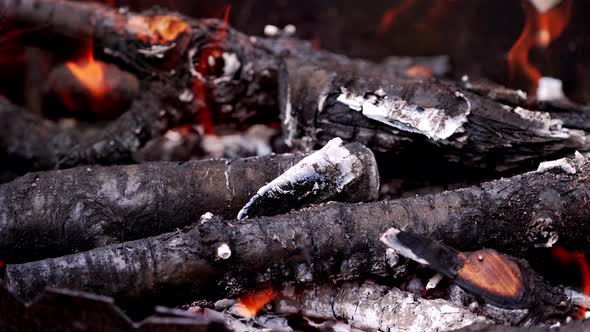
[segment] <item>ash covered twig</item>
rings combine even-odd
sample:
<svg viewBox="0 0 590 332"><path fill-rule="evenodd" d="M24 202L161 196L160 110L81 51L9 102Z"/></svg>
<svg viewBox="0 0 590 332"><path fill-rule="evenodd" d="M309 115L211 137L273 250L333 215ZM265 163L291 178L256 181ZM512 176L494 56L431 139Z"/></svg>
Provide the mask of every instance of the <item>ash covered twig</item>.
<svg viewBox="0 0 590 332"><path fill-rule="evenodd" d="M381 72L372 68L361 68L336 64L318 64L287 58L279 76L281 111L285 138L288 143L306 148L321 144L336 136L351 141L358 141L377 151L401 152L414 151L432 151L434 156L480 168L504 170L545 158L549 156L566 154L575 150L588 150L590 146L587 142L588 133L567 125L561 120L562 114L529 111L525 108L506 105L470 92L457 85L431 80L412 80Z"/></svg>
<svg viewBox="0 0 590 332"><path fill-rule="evenodd" d="M584 207L590 199L589 186L590 163L571 161L575 166L575 175L556 168L543 172L534 172L469 188L421 197L361 204L332 203L283 215L253 219L244 224L229 222L209 222L184 231L97 249L83 253L7 267L6 279L11 288L22 296L31 297L48 285L95 291L122 299L138 298L162 301L180 301L183 296L187 301L213 294L216 298L237 295L262 283L293 281L300 282L347 279L376 274L385 275L389 273L388 262L379 238L389 228L394 227L416 232L464 251L497 248L508 254L526 256L530 249L539 246L553 246L558 240L561 245L590 251L586 235L590 230L590 210Z"/></svg>
<svg viewBox="0 0 590 332"><path fill-rule="evenodd" d="M486 304L507 309L518 309L521 323L529 324L535 321L544 321L549 318L565 317L573 313L575 307L562 287L549 285L542 277L532 270L526 261L507 256L490 249L471 252L460 252L423 236L413 233L392 228L382 235L381 241L402 255L418 262L426 265L449 278L455 283L470 293L484 299Z"/></svg>
<svg viewBox="0 0 590 332"><path fill-rule="evenodd" d="M238 212L238 220L259 216L279 214L308 204L325 202L331 200L350 202L359 202L359 194L366 201L378 199L379 179L376 161L371 151L358 143L344 146L342 139L336 138L329 142L320 150L310 155L269 183L259 189L255 196Z"/></svg>
<svg viewBox="0 0 590 332"><path fill-rule="evenodd" d="M199 217L208 212L219 218L233 219L256 190L280 175L303 159L305 155L287 154L234 160L224 160L192 161L184 163L148 163L135 166L83 167L59 171L32 173L6 184L0 185L0 217L3 221L0 225L0 260L12 262L24 261L59 256L108 244L121 242L164 233L199 222ZM375 198L378 187L378 177L372 153L357 143L341 148L352 153L357 162L358 177L349 178L350 182L339 195L332 195L334 188L320 188L314 194L319 203L325 198L354 202L367 201ZM259 206L259 210L279 208L272 199ZM314 179L320 182L322 177L336 174L323 174ZM322 191L328 191L329 195L323 196Z"/></svg>
<svg viewBox="0 0 590 332"><path fill-rule="evenodd" d="M348 322L352 327L364 330L388 331L392 330L411 331L444 331L461 328L478 322L482 322L487 319L472 312L467 308L455 305L441 299L429 300L420 298L411 293L406 292L393 287L382 286L370 281L312 286L311 288L297 289L289 287L283 289L273 307L273 312L288 314L300 314L307 317L325 320L343 320Z"/></svg>

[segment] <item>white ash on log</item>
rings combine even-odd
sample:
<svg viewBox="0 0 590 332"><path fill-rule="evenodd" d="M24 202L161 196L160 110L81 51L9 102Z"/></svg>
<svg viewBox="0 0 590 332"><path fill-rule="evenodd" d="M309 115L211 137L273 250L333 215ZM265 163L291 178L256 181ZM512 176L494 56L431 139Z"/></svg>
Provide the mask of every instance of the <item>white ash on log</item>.
<svg viewBox="0 0 590 332"><path fill-rule="evenodd" d="M460 252L426 237L410 232L391 228L381 236L381 241L400 254L417 262L428 266L447 277L468 292L483 299L485 304L505 309L513 309L518 310L518 322L529 326L532 322L544 322L549 319L562 318L574 313L575 307L564 288L550 285L528 265L526 261L498 253L497 251L488 249L471 252Z"/></svg>
<svg viewBox="0 0 590 332"><path fill-rule="evenodd" d="M32 297L47 286L91 290L123 300L142 299L147 302L156 299L161 303L207 297L232 297L264 283L302 282L349 279L392 273L383 246L379 241L381 234L392 227L416 232L464 251L492 248L520 257L526 256L533 247L559 245L590 251L586 235L590 230L590 209L583 208L590 199L589 185L590 163L570 161L575 165L575 174L564 172L557 168L542 172L533 172L468 188L428 196L360 204L331 203L284 215L256 218L244 223L213 220L185 230L127 243L100 248L79 254L27 263L7 266L5 279L13 291L26 298Z"/></svg>
<svg viewBox="0 0 590 332"><path fill-rule="evenodd" d="M586 131L574 130L575 126L558 120L565 116L530 112L526 109L509 106L469 92L458 84L414 80L399 74L399 67L376 64L312 49L309 44L290 38L267 39L247 36L216 20L195 20L170 12L154 11L142 14L124 14L100 5L65 1L31 0L3 0L8 16L20 22L45 26L59 35L85 36L94 39L98 55L121 64L124 68L147 80L163 81L178 93L168 95L173 99L190 96L194 100L183 106L160 107L169 123L155 122L159 125L142 124L150 127L139 137L119 137L132 134L136 126L119 126L120 132L110 132L110 141L101 136L71 150L73 155L60 163L48 161L46 165L65 167L93 162L108 163L129 161L129 155L146 143L144 139L156 136L187 118L195 119L193 113L211 111L218 122L230 124L236 128L278 120L277 105L281 102L287 141L298 140L305 146L325 143L336 135L347 141L357 140L378 151L397 152L401 150L426 151L431 160L445 159L495 171L530 164L532 160L561 156L576 150L588 150ZM277 78L282 56L304 64L288 71ZM277 85L291 85L291 97L287 103L287 88L281 89L282 97L277 101ZM201 82L205 95L190 94L195 82ZM391 109L405 111L403 116L388 113ZM168 26L172 31L159 31L157 26ZM170 23L165 25L155 24L160 21ZM169 33L175 38L162 38ZM101 146L101 151L95 151L94 146ZM91 22L78 27L81 21ZM285 105L291 105L289 113Z"/></svg>
<svg viewBox="0 0 590 332"><path fill-rule="evenodd" d="M564 126L570 128L584 130L590 130L590 107L577 104L566 98L553 100L540 101L536 99L531 101L527 93L520 90L513 90L496 83L483 79L471 79L465 75L461 81L462 87L474 93L501 103L513 106L519 106L523 108L532 108L548 112L554 117L562 121Z"/></svg>
<svg viewBox="0 0 590 332"><path fill-rule="evenodd" d="M238 213L238 221L251 217L281 214L290 210L311 204L329 201L346 201L350 202L375 200L378 198L379 180L377 165L372 152L358 143L346 147L340 138L335 138L330 141L321 149L308 156L275 179L258 190L256 194ZM362 193L363 199L349 199L350 193Z"/></svg>
<svg viewBox="0 0 590 332"><path fill-rule="evenodd" d="M337 64L318 64L308 61L286 59L279 73L279 98L284 136L287 143L307 149L335 137L340 137L347 141L358 141L377 151L396 153L411 151L428 151L446 160L485 169L505 170L557 155L563 155L578 150L585 151L589 149L588 132L566 126L560 119L562 114L555 116L551 113L530 111L521 107L509 106L467 91L457 85L426 79L420 80L401 78L369 68L359 68Z"/></svg>
<svg viewBox="0 0 590 332"><path fill-rule="evenodd" d="M149 163L128 166L84 167L48 172L32 173L0 186L0 259L7 262L21 262L59 256L110 244L133 240L164 233L199 222L199 217L208 212L219 218L233 219L247 202L249 212L257 214L275 213L332 200L347 202L371 201L377 198L379 182L375 159L371 151L357 143L345 145L336 140L325 149L309 156L290 154L232 160L223 159L180 163ZM288 183L278 183L274 178L283 179L287 177L293 181ZM257 191L262 194L248 204L249 199ZM296 173L301 169L309 171L316 169L316 173ZM258 190L267 186L274 188L269 192Z"/></svg>
<svg viewBox="0 0 590 332"><path fill-rule="evenodd" d="M477 315L467 308L451 304L443 299L428 300L420 298L411 293L405 292L393 287L382 286L370 281L362 282L348 282L340 284L319 285L300 290L290 287L284 288L273 306L273 312L287 314L300 314L306 317L328 320L344 320L353 327L364 330L391 331L395 330L406 331L444 331L461 328L479 322L483 322L487 319Z"/></svg>

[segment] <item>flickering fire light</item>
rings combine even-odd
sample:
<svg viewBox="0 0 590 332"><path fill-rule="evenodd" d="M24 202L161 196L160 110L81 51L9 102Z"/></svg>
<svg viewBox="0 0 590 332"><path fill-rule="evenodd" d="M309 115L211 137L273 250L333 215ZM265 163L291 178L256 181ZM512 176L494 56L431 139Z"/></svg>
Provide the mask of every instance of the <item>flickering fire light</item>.
<svg viewBox="0 0 590 332"><path fill-rule="evenodd" d="M572 0L566 0L561 4L541 14L528 0L523 2L526 18L525 24L519 37L509 52L507 58L509 66L510 78L513 82L520 75L524 75L529 82L529 90L531 98L535 97L538 86L538 82L542 75L541 71L530 62L529 55L530 51L535 47L545 48L562 34L569 22L572 10Z"/></svg>
<svg viewBox="0 0 590 332"><path fill-rule="evenodd" d="M395 22L398 17L405 12L412 8L415 4L416 0L403 0L400 5L389 8L382 16L380 25L379 30L380 33L384 33L388 31Z"/></svg>
<svg viewBox="0 0 590 332"><path fill-rule="evenodd" d="M214 46L203 50L196 65L197 72L201 75L194 78L193 83L193 92L199 101L202 101L199 106L200 108L197 114L196 122L203 126L205 134L216 134L214 127L213 115L207 101L207 91L205 79L204 77L209 75L215 71L217 60L221 58L223 53L223 47L225 43L227 34L227 27L231 8L228 4L224 10L222 27L217 31L214 34L211 41Z"/></svg>
<svg viewBox="0 0 590 332"><path fill-rule="evenodd" d="M237 314L245 318L255 317L262 308L271 301L276 298L277 294L271 286L262 290L255 292L249 293L239 298L239 303L235 306Z"/></svg>
<svg viewBox="0 0 590 332"><path fill-rule="evenodd" d="M177 16L168 15L150 17L142 16L131 16L128 20L127 29L137 37L144 42L154 44L162 44L175 41L181 33L190 31L190 26Z"/></svg>
<svg viewBox="0 0 590 332"><path fill-rule="evenodd" d="M105 82L105 64L95 60L92 47L88 47L87 53L84 59L82 59L75 61L70 61L65 64L70 71L92 94L95 98L101 98L107 92L108 88Z"/></svg>
<svg viewBox="0 0 590 332"><path fill-rule="evenodd" d="M579 269L581 274L582 284L582 292L586 295L590 295L590 267L583 252L573 251L569 251L562 247L552 247L552 252L553 256L561 262L566 265L575 264ZM580 309L578 313L578 319L584 319L589 303L585 303Z"/></svg>

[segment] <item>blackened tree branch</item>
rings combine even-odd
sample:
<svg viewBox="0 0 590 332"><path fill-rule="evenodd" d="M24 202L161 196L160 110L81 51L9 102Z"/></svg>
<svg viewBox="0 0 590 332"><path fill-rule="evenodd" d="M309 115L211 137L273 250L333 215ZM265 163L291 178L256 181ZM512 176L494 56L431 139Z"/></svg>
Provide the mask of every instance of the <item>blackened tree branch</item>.
<svg viewBox="0 0 590 332"><path fill-rule="evenodd" d="M19 295L30 298L47 286L90 290L122 299L139 298L164 302L218 295L236 295L261 283L294 281L298 282L347 279L376 274L387 274L389 270L384 247L379 241L381 234L391 227L413 231L465 251L487 248L497 248L508 254L523 257L534 247L558 244L590 251L586 235L590 232L589 185L590 164L586 162L563 161L559 167L436 195L356 205L333 203L284 215L254 219L246 223L212 221L186 230L118 245L113 245L74 255L17 265L8 265L6 275L7 284Z"/></svg>

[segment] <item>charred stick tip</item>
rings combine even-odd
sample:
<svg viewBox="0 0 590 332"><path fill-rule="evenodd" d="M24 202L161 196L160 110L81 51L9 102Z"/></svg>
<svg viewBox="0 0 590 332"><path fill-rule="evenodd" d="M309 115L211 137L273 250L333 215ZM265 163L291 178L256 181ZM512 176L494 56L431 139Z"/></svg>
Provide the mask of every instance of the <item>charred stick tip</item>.
<svg viewBox="0 0 590 332"><path fill-rule="evenodd" d="M374 179L377 175L375 159L370 150L352 145L344 145L342 138L333 138L324 147L308 156L274 180L262 187L238 213L237 219L242 220L250 217L275 214L283 212L309 204L319 203L339 197L342 201L366 201L375 198L379 183ZM367 190L359 190L354 184L367 181Z"/></svg>

